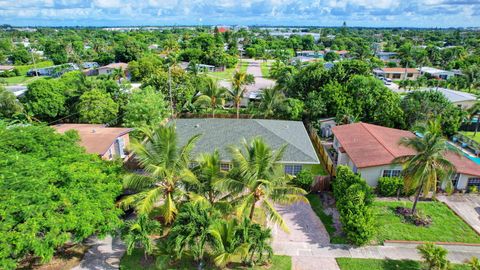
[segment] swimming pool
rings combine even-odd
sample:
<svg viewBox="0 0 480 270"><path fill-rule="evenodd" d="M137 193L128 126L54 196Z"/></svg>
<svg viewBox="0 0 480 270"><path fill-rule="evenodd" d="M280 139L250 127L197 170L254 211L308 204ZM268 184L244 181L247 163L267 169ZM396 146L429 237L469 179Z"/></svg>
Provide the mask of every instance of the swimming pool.
<svg viewBox="0 0 480 270"><path fill-rule="evenodd" d="M480 157L473 157L469 155L465 154L464 154L465 156L477 164L480 165Z"/></svg>

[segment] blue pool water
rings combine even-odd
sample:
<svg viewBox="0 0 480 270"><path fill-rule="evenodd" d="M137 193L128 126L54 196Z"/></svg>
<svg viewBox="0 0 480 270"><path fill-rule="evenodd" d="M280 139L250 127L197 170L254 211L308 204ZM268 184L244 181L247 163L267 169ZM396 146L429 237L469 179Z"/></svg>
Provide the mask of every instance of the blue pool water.
<svg viewBox="0 0 480 270"><path fill-rule="evenodd" d="M480 165L480 157L473 157L465 154L465 156L477 164Z"/></svg>

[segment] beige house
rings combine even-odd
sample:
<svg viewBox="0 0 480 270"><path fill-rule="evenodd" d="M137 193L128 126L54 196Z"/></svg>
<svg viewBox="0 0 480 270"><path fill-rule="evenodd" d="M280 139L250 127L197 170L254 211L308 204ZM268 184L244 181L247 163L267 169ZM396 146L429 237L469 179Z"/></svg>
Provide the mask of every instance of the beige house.
<svg viewBox="0 0 480 270"><path fill-rule="evenodd" d="M413 68L384 68L380 69L376 69L373 71L376 76L379 77L387 78L393 80L416 80L420 76L420 72L417 69Z"/></svg>
<svg viewBox="0 0 480 270"><path fill-rule="evenodd" d="M59 124L52 126L58 133L63 133L70 130L76 130L80 136L80 140L79 144L85 148L86 152L93 154L97 154L106 160L111 160L115 158L120 158L124 160L128 157L126 150L126 148L129 144L129 132L133 130L129 128L105 127L104 125L84 124Z"/></svg>
<svg viewBox="0 0 480 270"><path fill-rule="evenodd" d="M120 69L126 73L127 73L128 69L128 64L126 63L111 63L111 64L104 66L98 68L98 75L108 75L112 73L115 69Z"/></svg>
<svg viewBox="0 0 480 270"><path fill-rule="evenodd" d="M332 128L334 136L333 148L335 149L334 162L337 165L345 165L351 168L355 172L360 174L367 182L370 186L376 186L380 177L389 177L400 176L402 172L402 164L393 163L395 159L402 156L414 155L415 151L413 149L400 145L399 142L403 137L414 137L416 135L409 131L390 128L364 123L355 123L346 125L336 126ZM480 166L476 164L471 160L466 157L457 155L452 152L448 152L445 157L455 166L456 171L451 177L452 183L456 189L463 190L473 185L480 186Z"/></svg>

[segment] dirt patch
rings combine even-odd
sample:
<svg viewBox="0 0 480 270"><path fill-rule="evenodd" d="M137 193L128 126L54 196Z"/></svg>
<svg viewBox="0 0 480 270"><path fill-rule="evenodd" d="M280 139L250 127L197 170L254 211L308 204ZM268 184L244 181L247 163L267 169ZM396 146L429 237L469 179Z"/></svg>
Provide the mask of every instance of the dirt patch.
<svg viewBox="0 0 480 270"><path fill-rule="evenodd" d="M47 263L41 264L38 258L30 258L26 260L22 263L18 269L27 270L33 269L38 270L57 270L70 269L78 265L79 265L85 254L88 250L88 246L81 244L70 246L62 249L57 252L52 259Z"/></svg>

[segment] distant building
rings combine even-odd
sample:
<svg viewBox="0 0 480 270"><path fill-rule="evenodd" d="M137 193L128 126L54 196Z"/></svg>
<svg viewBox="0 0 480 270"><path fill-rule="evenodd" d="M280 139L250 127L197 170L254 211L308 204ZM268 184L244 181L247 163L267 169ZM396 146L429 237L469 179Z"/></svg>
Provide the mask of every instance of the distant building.
<svg viewBox="0 0 480 270"><path fill-rule="evenodd" d="M420 72L417 69L413 68L380 68L382 69L377 69L373 70L374 75L375 75L380 78L386 78L394 80L415 80L420 76Z"/></svg>
<svg viewBox="0 0 480 270"><path fill-rule="evenodd" d="M14 66L8 65L0 65L0 73L2 73L6 71L12 71L16 68Z"/></svg>
<svg viewBox="0 0 480 270"><path fill-rule="evenodd" d="M421 67L419 70L421 75L427 75L433 78L441 79L443 80L447 80L455 76L455 73L451 71L448 71L430 67Z"/></svg>
<svg viewBox="0 0 480 270"><path fill-rule="evenodd" d="M296 54L297 57L314 58L323 58L324 56L324 51L305 50L304 50L300 51L297 51Z"/></svg>
<svg viewBox="0 0 480 270"><path fill-rule="evenodd" d="M397 59L397 55L399 55L395 52L386 52L380 51L375 53L376 57L383 61L384 62L393 62L398 63L399 61L399 59Z"/></svg>
<svg viewBox="0 0 480 270"><path fill-rule="evenodd" d="M121 63L112 63L105 66L100 67L96 70L98 70L98 75L108 75L112 73L115 69L119 69L123 71L127 76L128 78L128 65L127 63L123 63L119 62Z"/></svg>
<svg viewBox="0 0 480 270"><path fill-rule="evenodd" d="M64 74L64 73L76 70L80 70L77 64L71 63L67 63L65 64L58 65L47 67L41 68L31 69L27 72L27 76L43 76L58 77Z"/></svg>
<svg viewBox="0 0 480 270"><path fill-rule="evenodd" d="M99 67L99 64L96 62L83 62L81 65L83 69L94 69Z"/></svg>
<svg viewBox="0 0 480 270"><path fill-rule="evenodd" d="M458 107L459 107L463 109L468 109L472 107L477 101L477 97L474 95L469 93L443 88L437 87L439 88L424 88L419 90L428 91L436 91L440 92L452 103Z"/></svg>
<svg viewBox="0 0 480 270"><path fill-rule="evenodd" d="M131 128L127 128L105 127L104 125L84 124L58 124L51 127L55 129L60 133L63 133L70 130L76 130L80 136L80 140L79 144L85 148L87 153L95 154L99 155L102 159L109 160L116 158L127 159L126 147L129 145L129 132L133 130Z"/></svg>
<svg viewBox="0 0 480 270"><path fill-rule="evenodd" d="M27 90L28 89L26 85L7 85L9 86L5 86L5 88L6 90L11 92L17 97L19 97L23 95Z"/></svg>

